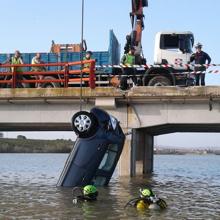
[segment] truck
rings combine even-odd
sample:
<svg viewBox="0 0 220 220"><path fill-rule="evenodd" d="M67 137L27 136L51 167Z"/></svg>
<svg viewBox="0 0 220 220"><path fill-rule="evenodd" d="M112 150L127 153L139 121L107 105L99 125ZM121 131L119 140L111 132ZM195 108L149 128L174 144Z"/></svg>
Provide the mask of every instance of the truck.
<svg viewBox="0 0 220 220"><path fill-rule="evenodd" d="M108 50L102 51L93 51L93 56L92 58L96 60L96 82L97 86L101 85L102 86L108 86L112 72L108 65L114 66L119 64L120 60L120 45L112 29L109 32L109 45ZM72 63L70 62L80 61L81 53L82 52L78 51L79 44L55 44L53 41L51 48L51 52L41 52L41 59L45 64ZM6 81L3 76L8 72L10 72L10 69L0 65L0 81L2 80L0 87L7 87L6 82L4 85L4 80ZM23 60L24 64L31 64L31 59L36 55L35 51L34 53L20 53ZM15 54L11 53L0 53L0 64L8 64L9 59ZM65 86L62 83L48 82L46 83L42 83L40 87L46 88L61 87ZM55 71L53 72L59 71L63 68L58 65L53 65L51 66L47 66L46 68L48 72ZM63 76L58 74L56 75L48 75L44 74L44 79L49 79L53 80L58 79ZM27 67L23 67L23 73L32 71L30 65ZM71 83L67 86L79 86L79 82L77 83ZM70 67L70 70L80 69L80 65L76 67ZM22 87L34 87L29 85L25 85ZM77 77L71 74L70 74L70 77ZM85 55L86 51L83 51L83 56Z"/></svg>
<svg viewBox="0 0 220 220"><path fill-rule="evenodd" d="M131 0L132 6L132 12L130 13L131 19L132 30L129 36L126 37L127 41L124 48L126 53L129 47L135 47L136 50L135 55L138 59L137 60L137 64L140 64L140 67L134 68L133 74L130 70L129 72L139 78L138 85L145 86L163 86L180 85L184 86L193 85L194 81L194 77L188 73L191 71L187 65L183 65L189 63L192 50L194 43L194 37L192 32L188 31L181 32L175 31L162 31L157 33L155 37L154 56L154 65L143 65L145 60L143 56L142 45L142 33L144 29L144 17L143 8L148 6L148 0Z"/></svg>
<svg viewBox="0 0 220 220"><path fill-rule="evenodd" d="M190 60L194 43L194 37L192 32L188 31L178 32L180 31L162 31L157 33L155 37L154 56L154 65L147 65L143 56L142 45L142 32L144 29L144 19L143 8L148 6L148 0L131 0L132 6L132 12L130 13L132 30L127 39L125 47L135 47L135 55L138 61L136 66L126 67L120 63L120 45L112 29L110 30L109 39L109 46L107 51L93 51L93 57L96 61L96 86L111 86L112 79L116 77L120 81L124 68L131 68L134 70L129 72L128 81L129 83L129 78L136 77L138 86L176 86L174 85L184 86L193 85L194 81L193 75L189 73L193 71L186 65ZM41 53L43 62L48 63L67 63L81 60L80 57L79 45L76 46L73 44L52 45L50 53ZM25 64L30 64L32 59L36 53L23 53L22 56ZM46 83L42 83L42 88L53 87L60 87L65 86L61 83L48 82ZM0 54L0 63L2 63L14 54ZM58 71L62 67L54 66L48 66L47 71ZM52 79L58 79L63 76L59 75L47 76L45 73L44 78ZM80 86L80 81L72 83L69 83L68 86ZM23 71L30 71L30 67L25 67ZM0 68L0 72L6 71L0 67ZM74 71L74 66L70 68ZM70 77L75 77L77 76L70 75ZM83 86L87 86L85 82Z"/></svg>

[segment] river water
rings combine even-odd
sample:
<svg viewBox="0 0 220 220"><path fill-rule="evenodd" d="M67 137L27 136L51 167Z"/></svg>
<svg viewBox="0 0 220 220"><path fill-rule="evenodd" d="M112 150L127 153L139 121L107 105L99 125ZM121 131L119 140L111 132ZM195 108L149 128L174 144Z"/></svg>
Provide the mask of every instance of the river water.
<svg viewBox="0 0 220 220"><path fill-rule="evenodd" d="M68 154L0 154L0 219L101 219L154 219L158 220L165 219L220 219L220 156L210 155L155 155L154 160L154 174L145 177L127 178L119 178L115 175L108 187L104 187L98 188L99 192L98 202L89 203L82 203L75 205L72 202L72 190L69 188L57 188L56 184ZM151 186L155 193L160 197L166 200L168 204L168 209L164 211L150 210L143 212L137 211L133 208L124 209L124 206L128 200L137 196L139 187Z"/></svg>

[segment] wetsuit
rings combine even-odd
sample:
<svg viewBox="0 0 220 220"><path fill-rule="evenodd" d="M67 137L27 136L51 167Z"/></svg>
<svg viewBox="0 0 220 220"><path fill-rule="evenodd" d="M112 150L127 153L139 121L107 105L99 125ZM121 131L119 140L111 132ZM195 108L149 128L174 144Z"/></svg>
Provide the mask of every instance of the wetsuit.
<svg viewBox="0 0 220 220"><path fill-rule="evenodd" d="M78 196L73 199L73 203L76 204L79 202L87 202L96 201L97 200L94 196L94 198L87 196L80 195L82 196Z"/></svg>
<svg viewBox="0 0 220 220"><path fill-rule="evenodd" d="M135 198L129 201L125 206L125 207L130 206L132 206L138 208L139 206L139 204L143 204L142 207L146 209L152 204L154 204L158 205L161 209L165 209L167 206L166 202L162 199L161 198L147 197L143 198L139 197L140 198Z"/></svg>

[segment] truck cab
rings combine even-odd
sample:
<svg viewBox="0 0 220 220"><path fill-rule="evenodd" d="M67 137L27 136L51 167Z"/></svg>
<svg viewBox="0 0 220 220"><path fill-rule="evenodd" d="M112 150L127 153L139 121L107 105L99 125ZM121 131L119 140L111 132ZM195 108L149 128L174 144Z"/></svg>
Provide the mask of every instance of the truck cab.
<svg viewBox="0 0 220 220"><path fill-rule="evenodd" d="M154 56L154 64L159 66L154 66L147 69L143 77L143 86L171 86L175 85L184 86L194 85L194 76L189 74L190 70L186 64L189 64L191 54L193 53L194 37L192 32L188 31L176 32L178 31L164 31L162 32L158 32L155 37ZM164 67L166 64L171 66Z"/></svg>
<svg viewBox="0 0 220 220"><path fill-rule="evenodd" d="M166 32L158 32L155 37L154 59L154 64L174 64L172 65L178 64L176 65L186 64L189 62L194 42L194 38L193 33L189 31L184 32L180 32L168 31ZM179 66L178 69L183 69L185 68Z"/></svg>

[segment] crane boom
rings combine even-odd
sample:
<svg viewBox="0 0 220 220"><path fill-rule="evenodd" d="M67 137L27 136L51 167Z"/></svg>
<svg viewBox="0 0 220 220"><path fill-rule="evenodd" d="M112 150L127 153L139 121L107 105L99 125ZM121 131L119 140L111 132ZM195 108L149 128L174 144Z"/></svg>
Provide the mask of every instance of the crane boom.
<svg viewBox="0 0 220 220"><path fill-rule="evenodd" d="M135 47L136 51L135 54L139 57L142 53L141 38L142 40L142 32L144 28L144 16L143 9L144 7L148 7L148 0L131 0L132 7L132 11L130 14L131 23L132 27L132 30L130 34L126 36L126 40L127 40L126 44L124 48L124 53L128 53L128 52L131 47Z"/></svg>

